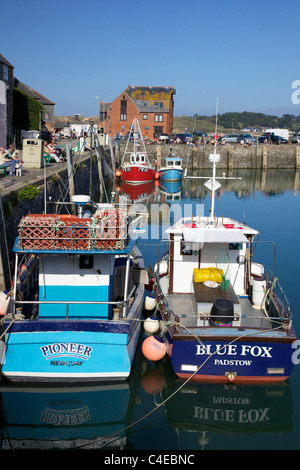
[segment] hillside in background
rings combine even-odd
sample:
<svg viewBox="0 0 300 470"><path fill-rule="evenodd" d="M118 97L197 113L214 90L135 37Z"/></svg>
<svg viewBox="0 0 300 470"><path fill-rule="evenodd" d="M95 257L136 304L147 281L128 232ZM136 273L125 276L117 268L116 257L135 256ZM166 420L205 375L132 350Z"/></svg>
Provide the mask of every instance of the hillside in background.
<svg viewBox="0 0 300 470"><path fill-rule="evenodd" d="M243 128L250 127L254 127L261 128L265 127L276 128L286 128L295 132L300 131L300 116L286 114L281 117L260 113L246 112L241 113L231 112L218 115L218 132L222 131L224 133L235 132L239 133ZM201 115L196 115L192 116L174 116L173 121L173 133L200 131L204 131L211 134L215 129L215 115L211 116ZM72 123L88 123L92 120L95 124L100 121L99 116L88 117L76 115L77 116L55 116L55 121L68 121Z"/></svg>
<svg viewBox="0 0 300 470"><path fill-rule="evenodd" d="M286 114L281 117L260 113L246 112L241 113L231 112L218 115L218 130L223 132L240 131L244 128L249 127L256 127L260 128L264 127L279 128L286 128L295 131L300 131L300 116ZM174 116L173 121L173 129L174 133L188 131L186 132L203 131L210 133L214 131L215 127L216 115L211 116L197 115L191 116Z"/></svg>

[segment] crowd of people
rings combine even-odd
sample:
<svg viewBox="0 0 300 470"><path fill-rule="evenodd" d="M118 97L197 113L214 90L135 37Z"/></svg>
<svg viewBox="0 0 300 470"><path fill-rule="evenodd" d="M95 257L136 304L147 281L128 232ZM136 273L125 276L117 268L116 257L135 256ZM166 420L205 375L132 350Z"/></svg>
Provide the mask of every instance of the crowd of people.
<svg viewBox="0 0 300 470"><path fill-rule="evenodd" d="M9 168L9 176L15 176L17 170L22 168L22 163L23 163L19 157L19 152L15 148L13 144L10 144L7 150L1 147L0 148L0 169L3 168Z"/></svg>

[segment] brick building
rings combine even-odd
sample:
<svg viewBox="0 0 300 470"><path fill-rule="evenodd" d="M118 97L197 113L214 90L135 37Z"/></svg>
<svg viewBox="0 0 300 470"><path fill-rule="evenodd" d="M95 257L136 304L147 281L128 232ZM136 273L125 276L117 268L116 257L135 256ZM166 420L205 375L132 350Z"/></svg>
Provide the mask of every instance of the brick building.
<svg viewBox="0 0 300 470"><path fill-rule="evenodd" d="M129 86L110 104L105 103L105 112L103 112L104 105L102 103L102 121L99 126L103 128L106 134L114 138L116 133L124 135L129 131L134 117L138 118L143 136L152 139L163 133L171 134L173 126L173 115L174 105L173 96L177 92L174 87Z"/></svg>

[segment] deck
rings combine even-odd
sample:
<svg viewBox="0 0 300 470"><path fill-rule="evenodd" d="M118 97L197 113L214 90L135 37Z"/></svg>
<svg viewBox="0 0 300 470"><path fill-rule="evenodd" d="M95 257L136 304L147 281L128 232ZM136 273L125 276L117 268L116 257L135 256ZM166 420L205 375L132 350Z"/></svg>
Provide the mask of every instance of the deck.
<svg viewBox="0 0 300 470"><path fill-rule="evenodd" d="M205 297L203 302L199 302L199 298L194 294L174 294L172 295L166 295L170 310L174 313L174 316L178 316L180 322L186 327L192 328L204 326L200 319L202 314L209 314L214 300ZM272 329L272 323L265 314L262 309L254 308L248 297L239 297L235 296L237 301L235 304L235 312L240 317L239 324L234 325L243 328ZM208 326L208 322L206 320L206 326ZM214 295L218 295L216 291ZM215 299L220 297L215 296Z"/></svg>

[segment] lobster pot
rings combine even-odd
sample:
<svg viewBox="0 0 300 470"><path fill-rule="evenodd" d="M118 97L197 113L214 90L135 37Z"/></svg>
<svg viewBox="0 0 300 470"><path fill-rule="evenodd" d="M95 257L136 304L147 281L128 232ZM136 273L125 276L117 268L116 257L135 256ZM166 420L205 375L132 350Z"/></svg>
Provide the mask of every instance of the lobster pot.
<svg viewBox="0 0 300 470"><path fill-rule="evenodd" d="M127 213L119 209L111 208L113 209L105 209L98 211L95 220L94 235L95 239L95 243L94 247L97 249L123 249L126 243L128 234L127 223Z"/></svg>
<svg viewBox="0 0 300 470"><path fill-rule="evenodd" d="M252 298L253 306L257 308L261 308L261 307L264 297L266 290L266 279L264 276L260 275L252 275Z"/></svg>
<svg viewBox="0 0 300 470"><path fill-rule="evenodd" d="M55 241L56 225L58 218L57 214L41 214L37 215L28 215L22 218L19 224L18 230L19 234L19 239L20 249L54 249L55 245Z"/></svg>
<svg viewBox="0 0 300 470"><path fill-rule="evenodd" d="M91 219L80 219L76 217L68 215L60 215L58 225L57 223L56 242L56 248L59 249L71 250L69 249L78 250L88 250L92 248L92 244Z"/></svg>

